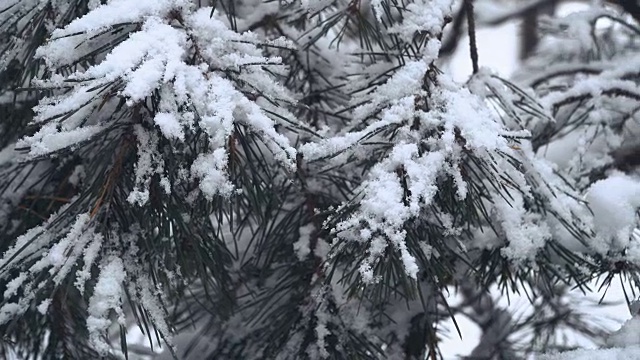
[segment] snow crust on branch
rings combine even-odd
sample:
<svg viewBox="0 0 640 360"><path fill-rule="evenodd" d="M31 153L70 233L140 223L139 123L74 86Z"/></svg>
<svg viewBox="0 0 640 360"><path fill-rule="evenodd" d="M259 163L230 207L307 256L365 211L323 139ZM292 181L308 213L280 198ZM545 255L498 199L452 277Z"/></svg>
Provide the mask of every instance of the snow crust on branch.
<svg viewBox="0 0 640 360"><path fill-rule="evenodd" d="M452 0L417 0L406 5L406 11L403 15L402 23L394 25L388 30L390 34L397 34L408 41L416 34L424 32L435 35L441 32L444 25L446 17L450 15L453 2Z"/></svg>
<svg viewBox="0 0 640 360"><path fill-rule="evenodd" d="M606 349L582 349L564 352L557 354L544 354L537 357L541 360L599 360L604 359L627 360L636 360L640 354L640 346L634 345L636 346L610 348Z"/></svg>
<svg viewBox="0 0 640 360"><path fill-rule="evenodd" d="M89 214L80 214L64 237L55 241L56 234L47 230L46 226L32 229L20 238L14 247L8 250L0 260L1 276L6 277L11 269L21 269L20 275L11 280L3 295L7 302L0 307L0 324L4 324L16 316L23 314L42 289L47 285L47 281L38 281L38 276L41 272L48 271L50 282L57 286L68 276L80 257L84 253L85 268L89 269L102 242L102 235L95 233L91 227ZM21 288L25 293L15 302L9 301L16 293ZM28 259L37 260L27 269L22 269L22 263ZM85 275L80 272L78 281L82 282ZM48 220L52 223L55 219L55 215ZM83 290L83 286L79 287Z"/></svg>
<svg viewBox="0 0 640 360"><path fill-rule="evenodd" d="M430 58L426 56L424 61L409 62L369 96L370 101L354 110L354 122L371 122L364 129L301 146L300 151L307 160L323 159L344 151L351 152L366 146L365 141L374 141L378 132L393 129L398 134L396 143L385 157L372 167L359 190L360 195L355 201L358 210L337 224L333 230L338 239L368 244L368 258L360 264L360 271L365 282L377 281L372 268L384 257L389 245L398 253L408 276L416 279L419 268L405 241L406 233L405 226L409 220L420 216L432 206L432 201L444 179L449 178L455 182L459 199L465 199L467 195L466 176L461 173L462 161L467 156L472 156L486 163L493 179L510 179L513 183L504 188L505 194L495 194L497 203L491 206L502 224L508 245L503 249L503 254L514 260L531 260L553 235L544 220L526 209L523 198L531 198L533 193L528 180L517 167L524 164L535 174L544 168L531 152L522 149L514 152L509 139L522 137L522 130L509 131L489 109L483 99L454 84L443 75L437 77L438 86L428 90L424 89ZM554 200L555 194L547 193L546 198L562 211L564 204ZM430 102L428 112L415 105L423 99ZM505 160L505 156L523 162L519 165ZM500 198L506 194L514 200L507 201Z"/></svg>
<svg viewBox="0 0 640 360"><path fill-rule="evenodd" d="M409 251L405 242L406 233L404 227L407 221L431 206L433 198L439 190L439 181L446 177L454 178L460 199L467 197L466 184L460 170L460 162L464 153L470 153L490 163L495 163L494 157L501 153L514 154L505 136L509 133L493 116L481 99L451 83L444 76L439 78L441 86L431 91L430 98L432 110L428 112L416 110L414 95L401 99L404 112L397 112L397 104L382 111L381 117L395 116L396 123L402 124L401 133L405 138L392 149L389 155L372 168L367 179L362 185L362 197L358 200L359 208L349 219L339 222L335 229L337 237L350 241L369 242L369 257L359 268L366 282L375 281L371 267L384 255L388 243L399 253L408 276L415 279L419 270L414 257ZM415 116L420 119L420 131L410 130L409 125ZM427 96L426 92L420 91L415 96ZM517 243L518 238L508 237L510 241ZM424 74L413 74L415 78L422 78ZM402 186L401 180L406 180L406 188ZM430 150L421 150L426 145ZM513 226L522 226L521 221Z"/></svg>
<svg viewBox="0 0 640 360"><path fill-rule="evenodd" d="M170 140L184 140L186 131L204 130L211 141L209 154L202 154L191 168L192 177L200 179L201 189L205 196L231 196L232 188L225 171L228 156L225 147L237 123L243 124L259 135L277 160L289 170L295 169L296 149L289 144L289 140L275 129L276 122L265 113L277 107L264 102L258 102L247 99L246 93L257 93L268 98L271 103L291 104L295 100L265 71L266 67L281 64L281 58L264 56L258 46L261 42L251 33L239 34L229 29L217 16L211 17L211 7L191 11L187 1L152 1L144 0L132 5L126 1L113 1L74 21L67 27L54 32L53 39L38 51L51 67L75 61L74 52L69 50L69 41L81 41L95 33L124 22L141 23L141 28L119 44L100 62L84 70L77 71L68 76L54 75L51 79L42 82L42 87L55 87L65 83L73 84L68 92L58 97L46 98L37 108L36 122L48 122L35 135L22 139L18 146L29 147L31 156L44 155L88 141L92 136L114 125L107 120L79 127L78 117L87 117L96 111L99 105L96 94L109 89L126 98L128 106L135 106L159 91L161 95L160 111L152 118L161 135ZM162 173L162 165L157 163L153 171L140 163L138 183L153 172ZM130 200L142 205L149 198L136 189ZM176 27L170 23L179 13L184 27ZM292 115L279 109L277 113L295 123ZM151 152L150 145L146 148L140 147L141 154ZM287 45L287 41L275 41L280 46ZM247 85L238 89L237 81Z"/></svg>
<svg viewBox="0 0 640 360"><path fill-rule="evenodd" d="M93 294L89 300L88 310L87 326L89 333L89 339L93 346L103 355L108 354L111 347L104 339L107 330L112 323L109 317L110 310L116 313L119 324L124 325L125 323L124 313L122 309L122 303L124 294L123 287L123 283L126 277L123 263L121 259L115 256L111 256L101 263L101 268Z"/></svg>
<svg viewBox="0 0 640 360"><path fill-rule="evenodd" d="M618 330L609 335L605 342L608 348L600 349L581 349L553 354L544 354L540 356L540 360L598 360L603 359L632 360L637 359L640 355L640 316L634 315L631 319L627 320Z"/></svg>
<svg viewBox="0 0 640 360"><path fill-rule="evenodd" d="M640 262L640 240L633 236L634 229L638 226L637 213L640 208L640 180L623 174L613 174L605 179L595 182L589 189L586 198L594 215L594 223L598 238L597 242L600 252L627 250L625 258L635 263Z"/></svg>

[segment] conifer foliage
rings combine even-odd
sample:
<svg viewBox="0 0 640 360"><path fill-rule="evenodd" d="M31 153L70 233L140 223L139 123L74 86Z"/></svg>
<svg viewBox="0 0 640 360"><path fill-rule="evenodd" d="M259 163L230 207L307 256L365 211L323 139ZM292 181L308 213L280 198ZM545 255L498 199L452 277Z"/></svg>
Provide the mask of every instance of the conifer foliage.
<svg viewBox="0 0 640 360"><path fill-rule="evenodd" d="M566 345L556 335L569 328L599 341L603 329L582 313L578 300L568 302L567 290L601 275L605 286L617 276L636 279L640 248L635 216L640 203L640 183L633 174L640 151L634 142L639 110L640 27L620 7L599 7L561 19L544 19L540 49L512 82L479 67L473 40L473 76L462 85L439 68L442 43L448 39L447 27L465 13L472 41L474 28L491 22L491 14L449 0L4 0L0 2L0 260L0 348L4 356L87 359L137 356L125 334L137 325L155 349L160 345L180 359L198 342L208 343L203 357L218 359L432 359L441 357L442 322L461 313L477 322L484 334L473 358L513 358ZM497 287L505 292L526 292L535 310L530 316L518 317L497 305L488 290ZM190 346L174 342L176 333L197 331ZM447 302L449 290L459 292L465 301L454 306ZM548 156L553 149L567 157Z"/></svg>

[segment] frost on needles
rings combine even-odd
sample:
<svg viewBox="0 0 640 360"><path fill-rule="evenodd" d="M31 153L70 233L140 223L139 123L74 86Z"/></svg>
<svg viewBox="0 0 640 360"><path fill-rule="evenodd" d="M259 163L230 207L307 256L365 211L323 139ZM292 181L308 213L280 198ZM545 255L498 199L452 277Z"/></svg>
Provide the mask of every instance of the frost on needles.
<svg viewBox="0 0 640 360"><path fill-rule="evenodd" d="M52 353L71 357L126 356L126 332L137 324L154 347L163 342L177 358L182 350L174 336L196 328L199 339L211 340L206 356L224 358L421 358L438 352L439 324L460 310L450 307L443 293L458 286L474 312L494 315L510 327L525 328L487 296L490 287L545 293L542 315L566 309L553 295L563 284L581 284L615 266L635 267L639 262L636 212L640 206L640 185L635 175L614 171L613 150L629 139L616 111L638 107L637 49L624 49L611 55L591 53L592 29L600 18L627 25L612 46L627 46L635 28L609 10L599 9L544 23L550 37L578 39L573 47L542 44L538 63L533 59L514 84L483 68L461 85L438 67L445 29L460 9L450 0L227 1L151 0L68 1L12 0L0 5L0 31L22 30L0 41L2 75L18 62L22 78L13 78L12 89L0 84L0 105L26 110L14 127L7 127L0 158L2 256L0 260L0 326L19 341L19 327L42 322L49 333L35 333L27 342L47 338ZM542 151L577 135L580 145L571 159L559 159ZM541 331L526 349L508 348L507 354L528 354L545 334ZM488 336L486 346L506 340Z"/></svg>

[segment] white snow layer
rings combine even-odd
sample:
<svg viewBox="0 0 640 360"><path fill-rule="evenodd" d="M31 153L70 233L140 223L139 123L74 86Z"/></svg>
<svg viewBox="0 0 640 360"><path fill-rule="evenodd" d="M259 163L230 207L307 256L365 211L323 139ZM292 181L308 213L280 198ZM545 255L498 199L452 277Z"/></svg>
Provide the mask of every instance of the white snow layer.
<svg viewBox="0 0 640 360"><path fill-rule="evenodd" d="M622 250L631 246L628 256L632 257L636 261L640 260L640 247L636 240L632 237L632 233L636 226L636 221L637 212L640 207L640 181L627 175L616 173L603 180L598 181L591 186L586 197L594 214L593 220L600 244L600 251L615 250Z"/></svg>
<svg viewBox="0 0 640 360"><path fill-rule="evenodd" d="M209 136L211 144L210 152L201 155L191 168L191 179L199 179L200 189L206 197L229 196L233 189L225 171L229 157L225 148L237 122L259 135L274 157L289 170L295 169L296 149L290 145L289 139L274 129L279 116L295 124L295 117L271 103L295 101L264 67L281 64L281 58L263 56L259 39L251 33L240 34L229 29L217 14L211 18L211 8L202 8L192 12L186 0L146 0L134 2L116 0L103 5L64 28L55 31L50 41L37 52L53 67L75 61L79 54L72 45L109 27L128 22L141 23L141 28L119 44L98 64L64 77L56 75L40 84L46 88L74 83L72 90L57 98L45 98L36 108L35 122L48 122L35 135L22 139L17 145L30 148L30 156L44 155L85 142L99 132L109 127L108 119L78 127L81 118L91 117L98 105L96 92L120 85L119 95L125 97L128 105L133 106L144 101L158 90L162 96L159 112L153 119L159 135L171 140L183 141L187 130L193 130L197 126ZM144 205L148 199L147 186L151 175L157 173L163 176L163 165L155 152L157 138L153 133L142 136L137 130L139 160L136 172L136 188L129 198L130 202ZM258 102L247 98L233 76L270 100ZM184 19L185 28L170 26L172 11L179 11ZM195 49L200 58L192 66L188 57ZM285 40L277 39L271 42L281 46L290 46ZM224 70L231 70L239 75L228 75ZM165 190L170 191L170 185L165 180ZM272 118L267 111L279 114Z"/></svg>
<svg viewBox="0 0 640 360"><path fill-rule="evenodd" d="M106 331L112 323L109 315L112 310L117 314L119 323L124 326L124 314L121 307L124 293L123 288L123 283L125 279L125 274L123 262L120 258L113 256L102 263L100 272L97 283L94 288L94 292L89 301L88 310L87 326L89 333L89 339L93 346L103 355L108 354L112 347L105 340L104 335Z"/></svg>
<svg viewBox="0 0 640 360"><path fill-rule="evenodd" d="M636 315L625 322L619 330L611 334L607 340L606 345L611 348L599 349L582 349L554 354L546 354L539 357L540 360L600 360L604 359L609 360L635 360L640 359L640 317Z"/></svg>
<svg viewBox="0 0 640 360"><path fill-rule="evenodd" d="M543 360L636 360L640 359L640 346L629 346L631 347L602 349L583 349L554 354L547 354L536 357L536 359Z"/></svg>

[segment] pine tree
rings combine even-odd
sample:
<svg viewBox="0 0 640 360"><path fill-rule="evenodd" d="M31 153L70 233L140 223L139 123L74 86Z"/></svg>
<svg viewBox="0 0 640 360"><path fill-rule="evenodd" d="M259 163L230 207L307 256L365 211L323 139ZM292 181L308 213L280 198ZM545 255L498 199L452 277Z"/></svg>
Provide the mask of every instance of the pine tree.
<svg viewBox="0 0 640 360"><path fill-rule="evenodd" d="M456 4L449 0L5 0L0 3L0 254L0 327L2 356L81 359L134 357L135 350L125 337L128 329L138 325L154 348L161 344L179 359L199 342L208 343L203 359L439 359L443 322L464 313L480 326L483 338L470 357L477 359L513 359L566 346L556 335L568 329L601 342L605 332L568 290L599 278L605 287L618 277L638 285L636 212L640 205L640 181L633 175L640 152L634 136L640 100L638 26L629 7L601 6L560 19L545 17L538 27L543 39L513 82L479 67L474 28L521 14L520 9L497 18L474 8L471 0ZM471 38L473 76L464 84L455 83L439 66L464 27ZM497 305L489 290L525 293L536 311L522 318ZM197 335L188 347L175 346L174 335L196 330ZM571 148L569 155L552 163L546 151ZM463 304L448 304L448 291L460 292Z"/></svg>

